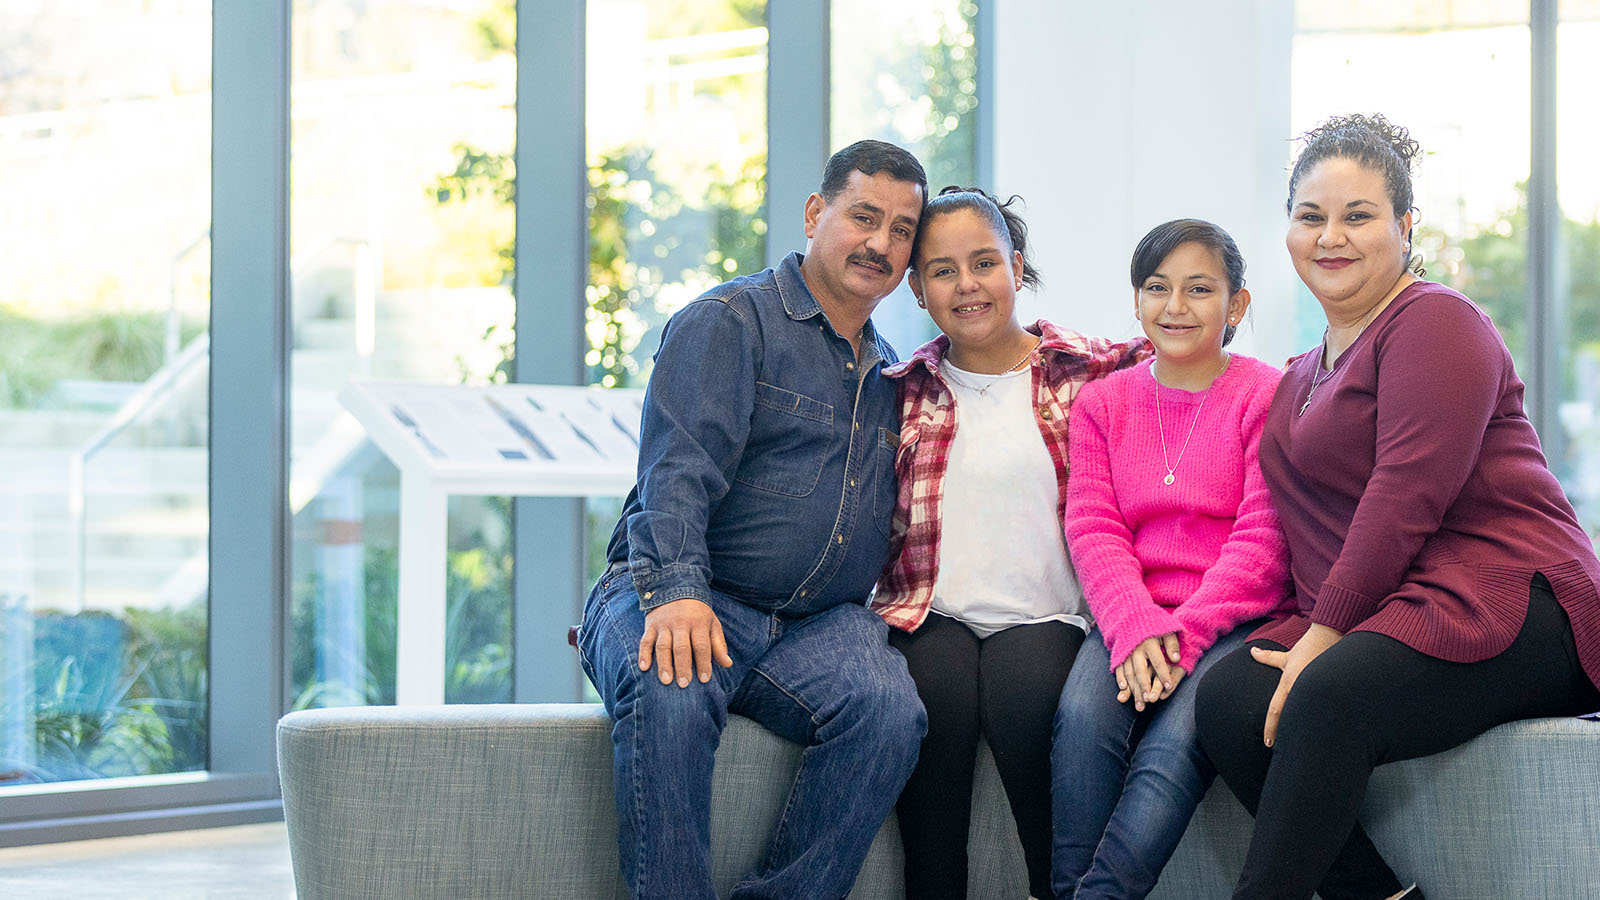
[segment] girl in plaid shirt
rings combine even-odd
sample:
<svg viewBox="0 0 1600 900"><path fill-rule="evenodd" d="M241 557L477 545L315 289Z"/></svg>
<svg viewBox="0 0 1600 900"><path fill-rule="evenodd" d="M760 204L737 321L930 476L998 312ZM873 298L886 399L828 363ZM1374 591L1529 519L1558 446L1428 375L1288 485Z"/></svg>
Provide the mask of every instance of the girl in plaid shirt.
<svg viewBox="0 0 1600 900"><path fill-rule="evenodd" d="M1056 702L1088 625L1083 597L1067 554L1061 523L1066 494L1068 413L1080 386L1148 355L1148 341L1115 343L1074 333L1043 321L1027 326L1015 316L1016 291L1040 281L1028 255L1026 226L1016 212L978 189L946 188L924 210L909 285L943 333L884 374L899 381L902 415L896 462L899 487L888 562L872 604L891 626L890 643L904 653L930 722L918 764L898 804L908 899L966 897L968 825L978 738L987 740L1013 810L1028 866L1030 893L1050 896L1050 735Z"/></svg>
<svg viewBox="0 0 1600 900"><path fill-rule="evenodd" d="M1061 696L1053 742L1054 893L1057 898L1143 898L1152 889L1215 773L1196 743L1193 707L1196 686L1203 671L1246 639L1246 622L1289 609L1286 546L1258 460L1260 438L1281 372L1273 366L1224 350L1249 303L1242 258L1231 236L1211 223L1186 218L1157 226L1138 244L1131 267L1136 313L1156 352L1153 359L1085 387L1071 416L1069 489L1065 517L1067 541L1095 622Z"/></svg>

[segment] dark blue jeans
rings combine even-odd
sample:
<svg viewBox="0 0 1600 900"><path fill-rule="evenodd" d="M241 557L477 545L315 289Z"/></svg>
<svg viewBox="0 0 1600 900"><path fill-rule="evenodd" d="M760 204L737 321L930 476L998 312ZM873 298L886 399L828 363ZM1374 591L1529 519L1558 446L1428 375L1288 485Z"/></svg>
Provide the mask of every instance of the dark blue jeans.
<svg viewBox="0 0 1600 900"><path fill-rule="evenodd" d="M1118 703L1116 681L1102 632L1097 628L1086 637L1058 705L1052 749L1052 796L1054 815L1053 891L1058 900L1100 898L1139 899L1151 892L1215 774L1198 746L1193 707L1200 678L1213 663L1241 645L1257 623L1249 623L1218 639L1170 696L1137 713L1133 702Z"/></svg>
<svg viewBox="0 0 1600 900"><path fill-rule="evenodd" d="M762 866L739 881L731 896L737 900L837 900L848 893L871 844L914 765L927 720L902 656L887 645L887 625L863 605L845 604L796 620L757 610L719 592L712 598L735 665L716 668L709 684L661 685L655 672L638 669L638 647L645 619L626 567L616 566L603 576L589 596L578 641L583 664L613 719L614 773L622 871L635 900L667 898L715 899L710 872L710 801L714 754L729 712L736 712L805 747L799 771Z"/></svg>

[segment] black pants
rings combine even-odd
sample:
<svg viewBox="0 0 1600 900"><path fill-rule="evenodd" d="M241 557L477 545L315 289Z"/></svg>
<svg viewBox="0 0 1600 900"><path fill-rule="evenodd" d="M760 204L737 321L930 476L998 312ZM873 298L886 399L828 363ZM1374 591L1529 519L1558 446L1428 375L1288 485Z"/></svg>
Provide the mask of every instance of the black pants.
<svg viewBox="0 0 1600 900"><path fill-rule="evenodd" d="M1600 708L1600 697L1579 664L1570 623L1543 576L1535 576L1526 621L1514 643L1498 656L1475 663L1454 663L1428 656L1386 636L1361 631L1348 635L1306 667L1294 685L1282 715L1273 749L1262 745L1266 709L1281 672L1252 659L1247 647L1219 661L1199 685L1196 714L1200 742L1226 783L1257 820L1234 899L1308 900L1315 890L1323 900L1378 900L1404 887L1355 820L1374 766L1428 755L1452 748L1501 723L1527 718L1578 714ZM1269 640L1250 644L1283 649Z"/></svg>
<svg viewBox="0 0 1600 900"><path fill-rule="evenodd" d="M968 870L967 850L978 736L987 739L1016 821L1027 864L1032 895L1050 897L1051 824L1050 751L1053 717L1064 684L1085 634L1075 626L1058 622L1014 626L982 640L956 620L932 612L914 634L891 629L890 643L904 655L928 715L928 728L916 768L896 805L905 854L906 900L966 897Z"/></svg>

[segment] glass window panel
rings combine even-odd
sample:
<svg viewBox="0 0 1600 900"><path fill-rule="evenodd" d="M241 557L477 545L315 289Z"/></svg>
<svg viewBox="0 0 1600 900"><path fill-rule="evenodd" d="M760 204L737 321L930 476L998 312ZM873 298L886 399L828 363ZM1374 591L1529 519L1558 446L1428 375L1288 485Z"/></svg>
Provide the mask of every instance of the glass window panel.
<svg viewBox="0 0 1600 900"><path fill-rule="evenodd" d="M1461 290L1491 314L1524 371L1528 349L1525 331L1527 220L1526 205L1530 150L1530 42L1526 2L1451 3L1437 0L1398 5L1370 1L1337 6L1297 3L1297 27L1292 54L1291 125L1297 135L1335 114L1375 111L1408 128L1425 150L1416 178L1415 244L1422 254L1429 277ZM1326 322L1309 293L1301 285L1297 302L1298 347L1316 343ZM1449 90L1416 90L1417 73L1447 73Z"/></svg>
<svg viewBox="0 0 1600 900"><path fill-rule="evenodd" d="M974 25L978 7L970 0L887 0L872 4L833 4L832 9L830 80L830 132L834 150L867 137L893 142L911 151L922 162L933 194L949 184L972 185L976 178L977 57ZM873 322L903 357L937 332L930 319L918 306L904 283L875 310Z"/></svg>
<svg viewBox="0 0 1600 900"><path fill-rule="evenodd" d="M1594 148L1600 145L1600 123L1594 114L1594 86L1600 83L1600 1L1563 0L1557 34L1557 171L1559 203L1562 215L1556 283L1557 319L1565 345L1545 349L1561 356L1560 440L1548 440L1546 449L1590 536L1600 536L1600 371L1600 168L1594 164Z"/></svg>
<svg viewBox="0 0 1600 900"><path fill-rule="evenodd" d="M766 51L765 4L746 0L589 0L587 11L588 33L586 126L589 175L589 270L586 361L591 384L644 387L655 346L651 333L678 309L710 287L736 275L761 270L765 253Z"/></svg>
<svg viewBox="0 0 1600 900"><path fill-rule="evenodd" d="M586 132L589 187L589 274L586 321L588 381L609 387L644 387L658 342L657 330L674 312L720 281L763 269L767 214L765 206L767 50L766 7L762 0L588 0ZM606 543L620 509L620 500L596 500L587 505L587 579L599 577Z"/></svg>
<svg viewBox="0 0 1600 900"><path fill-rule="evenodd" d="M0 243L5 247L0 315L0 788L37 783L196 771L207 766L207 468L210 176L210 3L188 0L159 3L103 0L90 3L13 3L0 5Z"/></svg>
<svg viewBox="0 0 1600 900"><path fill-rule="evenodd" d="M510 0L414 0L377 4L358 0L297 0L293 8L291 259L292 300L291 503L293 518L290 658L293 707L394 702L399 474L336 402L337 389L351 376L366 375L446 383L501 381L512 337L511 254L514 222L510 204L515 114L514 3ZM493 701L510 699L510 576L509 505L503 498L453 498L450 504L446 637L447 701Z"/></svg>

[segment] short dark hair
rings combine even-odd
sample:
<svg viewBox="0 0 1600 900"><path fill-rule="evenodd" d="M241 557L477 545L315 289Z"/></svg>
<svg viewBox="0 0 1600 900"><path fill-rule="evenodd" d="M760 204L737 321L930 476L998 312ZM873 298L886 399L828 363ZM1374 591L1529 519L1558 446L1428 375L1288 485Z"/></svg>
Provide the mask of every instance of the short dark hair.
<svg viewBox="0 0 1600 900"><path fill-rule="evenodd" d="M1414 207L1413 170L1421 152L1420 144L1409 135L1409 130L1390 122L1381 114L1357 114L1331 118L1300 136L1303 146L1291 171L1285 208L1292 214L1295 195L1302 177L1318 164L1329 159L1349 159L1383 178L1396 220L1402 217ZM1422 275L1420 256L1412 255L1405 261L1408 268ZM1405 240L1412 241L1409 232Z"/></svg>
<svg viewBox="0 0 1600 900"><path fill-rule="evenodd" d="M970 210L984 218L992 231L1006 242L1008 251L1021 252L1023 259L1021 279L1025 286L1036 287L1042 283L1041 275L1033 263L1027 239L1029 230L1020 215L1011 206L1022 201L1016 194L1003 202L979 188L950 185L944 188L926 203L913 247L911 265L914 271L923 233L933 219L960 210Z"/></svg>
<svg viewBox="0 0 1600 900"><path fill-rule="evenodd" d="M922 199L926 202L928 194L927 180L923 167L911 153L893 144L875 140L860 140L832 154L826 163L819 192L824 200L832 201L846 186L852 172L859 171L868 176L883 172L898 180L913 183L919 188Z"/></svg>
<svg viewBox="0 0 1600 900"><path fill-rule="evenodd" d="M1170 254L1185 243L1196 243L1215 251L1223 262L1230 297L1245 286L1245 262L1235 242L1226 230L1208 221L1187 218L1169 221L1155 227L1143 237L1135 249L1130 267L1131 282L1136 292L1142 289L1144 283ZM1236 325L1230 324L1225 327L1223 342L1225 347L1233 338L1237 329Z"/></svg>

